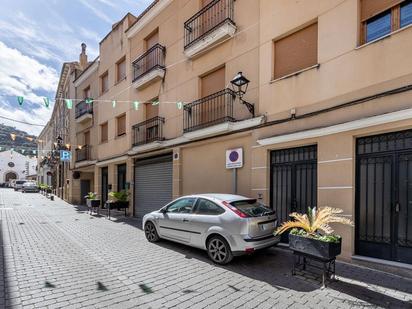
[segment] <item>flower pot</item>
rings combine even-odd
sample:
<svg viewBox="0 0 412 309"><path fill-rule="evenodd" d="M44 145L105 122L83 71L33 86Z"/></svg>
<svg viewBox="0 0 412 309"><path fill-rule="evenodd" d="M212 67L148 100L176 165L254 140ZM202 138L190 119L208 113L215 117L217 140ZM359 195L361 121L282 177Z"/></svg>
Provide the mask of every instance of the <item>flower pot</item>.
<svg viewBox="0 0 412 309"><path fill-rule="evenodd" d="M90 208L92 208L99 207L100 205L100 200L96 199L86 199L87 206Z"/></svg>
<svg viewBox="0 0 412 309"><path fill-rule="evenodd" d="M336 258L341 252L341 241L337 243L331 242L327 242L307 237L297 235L289 234L289 248L294 251L299 252L324 260L330 260Z"/></svg>

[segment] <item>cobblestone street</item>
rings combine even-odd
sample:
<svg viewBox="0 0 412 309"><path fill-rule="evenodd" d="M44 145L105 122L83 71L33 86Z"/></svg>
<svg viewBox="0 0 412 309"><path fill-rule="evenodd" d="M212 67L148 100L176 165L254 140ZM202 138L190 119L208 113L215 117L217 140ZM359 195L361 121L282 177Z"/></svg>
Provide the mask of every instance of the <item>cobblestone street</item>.
<svg viewBox="0 0 412 309"><path fill-rule="evenodd" d="M165 241L155 245L147 242L137 220L120 218L112 222L103 217L89 215L81 208L73 206L59 200L51 201L39 194L25 194L2 188L0 192L1 256L0 308L160 308L164 307L189 308L349 308L357 307L412 308L412 280L395 275L343 263L337 263L336 268L339 281L332 283L325 289L320 289L317 281L308 277L291 276L292 255L285 249L276 248L251 256L237 258L227 267L218 267L209 262L206 252Z"/></svg>

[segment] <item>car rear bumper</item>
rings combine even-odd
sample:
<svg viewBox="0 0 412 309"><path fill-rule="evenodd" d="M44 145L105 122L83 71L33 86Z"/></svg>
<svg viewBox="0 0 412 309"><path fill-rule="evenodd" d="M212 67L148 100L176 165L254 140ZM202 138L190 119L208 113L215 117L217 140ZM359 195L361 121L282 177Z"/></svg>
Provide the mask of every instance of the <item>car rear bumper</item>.
<svg viewBox="0 0 412 309"><path fill-rule="evenodd" d="M256 239L250 238L241 238L236 241L236 245L232 249L232 253L235 255L240 255L249 254L259 250L271 247L277 245L280 241L280 236L278 236L270 235L265 237Z"/></svg>

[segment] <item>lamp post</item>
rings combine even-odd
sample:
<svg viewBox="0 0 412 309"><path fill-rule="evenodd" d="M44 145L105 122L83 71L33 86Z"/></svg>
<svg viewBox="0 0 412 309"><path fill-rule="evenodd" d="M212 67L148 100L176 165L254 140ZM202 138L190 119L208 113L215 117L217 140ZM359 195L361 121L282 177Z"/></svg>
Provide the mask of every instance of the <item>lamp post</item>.
<svg viewBox="0 0 412 309"><path fill-rule="evenodd" d="M248 88L248 85L250 81L244 76L242 72L238 72L235 76L231 81L232 89L236 94L239 98L240 102L245 105L249 111L252 115L254 118L254 104L248 102L244 100L243 101L243 96L246 92Z"/></svg>

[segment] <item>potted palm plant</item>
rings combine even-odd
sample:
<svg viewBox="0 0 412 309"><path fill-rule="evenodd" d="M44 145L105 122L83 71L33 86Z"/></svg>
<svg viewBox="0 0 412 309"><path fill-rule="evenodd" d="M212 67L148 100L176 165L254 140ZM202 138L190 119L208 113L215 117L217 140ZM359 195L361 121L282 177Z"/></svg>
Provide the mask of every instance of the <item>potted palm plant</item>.
<svg viewBox="0 0 412 309"><path fill-rule="evenodd" d="M97 199L97 194L94 192L89 192L85 197L87 206L90 208L99 207L100 203L100 201L101 200Z"/></svg>
<svg viewBox="0 0 412 309"><path fill-rule="evenodd" d="M329 260L334 258L341 253L341 247L342 237L336 234L333 234L333 230L329 224L332 223L339 223L353 226L353 222L347 218L343 217L342 214L343 210L337 208L325 207L319 209L315 208L308 208L307 214L293 213L289 215L295 220L285 222L275 231L275 235L279 235L291 229L289 236L289 248L294 251L299 252L325 260Z"/></svg>
<svg viewBox="0 0 412 309"><path fill-rule="evenodd" d="M116 209L124 208L128 208L129 204L129 192L126 191L126 190L122 190L118 192L113 192L113 191L108 193L109 199L109 201L107 202L111 203L111 208L118 208Z"/></svg>

